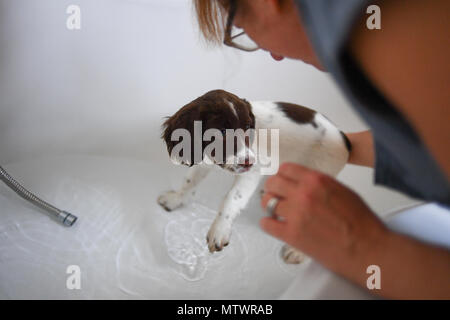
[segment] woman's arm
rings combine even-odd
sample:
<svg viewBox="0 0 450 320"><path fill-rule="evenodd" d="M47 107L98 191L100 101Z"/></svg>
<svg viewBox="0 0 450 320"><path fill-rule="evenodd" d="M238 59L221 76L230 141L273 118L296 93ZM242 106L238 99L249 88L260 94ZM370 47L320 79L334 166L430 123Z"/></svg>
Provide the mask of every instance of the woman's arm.
<svg viewBox="0 0 450 320"><path fill-rule="evenodd" d="M384 297L396 299L450 299L450 251L446 249L425 244L404 235L389 232L384 241L383 250L373 253L370 252L366 253L366 264L371 261L375 264L379 265L381 276L381 290L374 290ZM367 275L358 281L360 284L365 286Z"/></svg>
<svg viewBox="0 0 450 320"><path fill-rule="evenodd" d="M366 26L367 16L362 19L355 29L350 45L351 52L371 80L397 108L411 124L422 139L450 180L450 149L448 145L450 138L450 127L448 123L450 116L450 47L449 43L450 35L450 1L446 0L425 1L421 0L411 0L409 1L377 1L381 9L381 30L369 30Z"/></svg>
<svg viewBox="0 0 450 320"><path fill-rule="evenodd" d="M370 167L374 168L374 152L373 137L370 131L362 131L364 132L350 133L346 133L346 135L350 141L352 148L349 158L348 163L358 165Z"/></svg>
<svg viewBox="0 0 450 320"><path fill-rule="evenodd" d="M394 233L385 227L358 195L331 177L293 163L283 163L277 174L268 178L265 184L265 193L262 199L262 207L266 208L268 200L275 196L280 199L274 213L282 220L267 216L260 221L264 231L301 250L328 268L365 288L370 275L367 271L368 266L375 265L379 266L381 275L381 288L370 291L388 298L405 299L409 298L450 299L450 251L445 249L425 244L408 237Z"/></svg>

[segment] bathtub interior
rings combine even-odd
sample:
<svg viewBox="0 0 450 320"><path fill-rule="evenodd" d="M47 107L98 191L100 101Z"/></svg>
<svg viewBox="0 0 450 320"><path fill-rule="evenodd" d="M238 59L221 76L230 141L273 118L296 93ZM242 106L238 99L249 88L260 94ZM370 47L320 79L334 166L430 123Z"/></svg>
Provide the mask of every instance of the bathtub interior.
<svg viewBox="0 0 450 320"><path fill-rule="evenodd" d="M207 253L205 237L222 198L231 184L231 176L218 170L204 181L190 204L168 214L155 203L160 192L178 187L187 168L171 165L160 137L161 119L210 89L223 88L251 100L283 100L310 106L324 113L346 131L364 130L365 126L352 111L329 77L300 62L290 61L272 62L266 52L243 54L226 48L213 50L201 45L193 23L189 1L125 0L72 1L50 0L31 2L24 0L1 0L0 15L0 162L11 175L45 200L78 216L79 220L70 228L63 227L20 199L5 186L0 184L0 298L117 299L185 299L258 299L287 298L288 288L299 275L308 276L302 289L302 297L331 298L368 296L309 260L298 266L285 265L278 256L282 243L262 232L257 224L263 215L257 194L235 224L230 245L220 253ZM372 172L368 169L349 166L338 177L357 191L379 215L394 207L412 203L411 199L372 184ZM76 3L81 7L83 27L78 31L68 31L65 27L67 5ZM66 284L69 265L79 265L81 273L81 290L68 290Z"/></svg>
<svg viewBox="0 0 450 320"><path fill-rule="evenodd" d="M2 277L0 294L5 298L148 298L168 298L248 298L265 299L278 297L290 283L296 268L282 264L279 254L281 243L266 235L256 225L262 214L257 208L256 199L252 199L251 209L241 216L233 231L231 243L223 252L213 254L208 253L205 239L207 231L215 216L220 200L219 194L223 194L231 182L230 177L219 172L212 174L190 203L175 211L168 213L158 206L155 200L160 190L153 185L159 185L163 189L176 186L179 170L150 165L145 162L130 159L78 156L61 156L17 163L8 167L20 178L25 175L29 187L40 194L44 194L50 202L63 206L80 218L72 228L63 227L12 196L6 186L0 189L2 207L1 242L1 269ZM66 290L67 269L68 265L79 265L81 272L82 290Z"/></svg>

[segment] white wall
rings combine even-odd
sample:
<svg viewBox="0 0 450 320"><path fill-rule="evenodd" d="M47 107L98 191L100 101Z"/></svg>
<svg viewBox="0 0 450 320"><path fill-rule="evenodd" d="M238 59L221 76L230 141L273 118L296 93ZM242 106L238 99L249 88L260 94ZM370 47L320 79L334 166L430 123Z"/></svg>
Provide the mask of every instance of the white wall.
<svg viewBox="0 0 450 320"><path fill-rule="evenodd" d="M364 130L365 126L353 111L329 77L298 61L274 62L266 52L242 53L230 48L211 49L202 44L196 29L189 0L0 0L0 161L2 165L45 154L95 154L137 158L165 164L169 161L159 137L162 117L170 115L183 105L211 89L223 88L249 100L281 100L305 105L324 113L345 131ZM378 213L409 203L410 199L382 188L372 186L372 170L348 165L339 178L360 193ZM81 6L82 28L78 31L69 31L66 27L66 8L70 3Z"/></svg>

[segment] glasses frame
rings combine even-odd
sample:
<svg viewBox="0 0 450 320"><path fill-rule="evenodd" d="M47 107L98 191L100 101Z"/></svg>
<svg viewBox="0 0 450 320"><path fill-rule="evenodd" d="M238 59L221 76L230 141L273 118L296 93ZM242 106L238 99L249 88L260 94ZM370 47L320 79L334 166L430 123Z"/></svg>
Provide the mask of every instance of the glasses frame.
<svg viewBox="0 0 450 320"><path fill-rule="evenodd" d="M228 46L231 47L248 52L252 52L256 51L260 49L258 46L255 48L249 48L238 44L234 42L234 39L238 38L238 37L246 34L244 30L236 35L232 36L231 37L231 33L233 25L233 21L236 14L237 7L237 3L236 0L230 0L229 10L227 19L225 32L224 39L223 43Z"/></svg>

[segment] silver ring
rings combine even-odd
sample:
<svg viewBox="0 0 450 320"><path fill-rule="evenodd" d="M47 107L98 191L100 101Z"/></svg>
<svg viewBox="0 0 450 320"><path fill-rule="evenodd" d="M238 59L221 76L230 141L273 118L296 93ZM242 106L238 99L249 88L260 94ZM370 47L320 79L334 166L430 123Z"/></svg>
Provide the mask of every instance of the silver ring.
<svg viewBox="0 0 450 320"><path fill-rule="evenodd" d="M279 199L275 197L272 197L268 202L266 207L266 211L269 215L274 217L276 216L275 211L277 205L279 201Z"/></svg>

